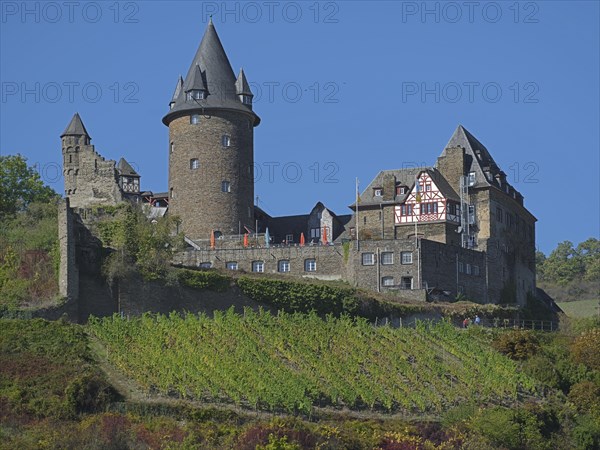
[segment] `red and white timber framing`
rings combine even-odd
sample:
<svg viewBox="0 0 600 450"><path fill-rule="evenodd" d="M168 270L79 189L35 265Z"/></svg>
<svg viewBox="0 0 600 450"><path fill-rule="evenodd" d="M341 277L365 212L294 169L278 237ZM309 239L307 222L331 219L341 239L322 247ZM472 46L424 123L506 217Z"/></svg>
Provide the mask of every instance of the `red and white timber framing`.
<svg viewBox="0 0 600 450"><path fill-rule="evenodd" d="M415 184L403 204L395 206L395 224L398 225L419 222L448 221L460 223L460 204L444 197L428 172L424 171L418 175L418 182L420 185L420 202L417 202L417 190Z"/></svg>

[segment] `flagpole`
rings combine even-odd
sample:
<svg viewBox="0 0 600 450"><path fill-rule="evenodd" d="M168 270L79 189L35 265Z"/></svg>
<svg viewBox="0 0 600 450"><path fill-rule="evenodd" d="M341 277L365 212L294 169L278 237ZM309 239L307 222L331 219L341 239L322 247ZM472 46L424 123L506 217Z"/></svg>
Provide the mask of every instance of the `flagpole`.
<svg viewBox="0 0 600 450"><path fill-rule="evenodd" d="M356 178L355 194L356 198L355 200L356 208L356 215L355 213L356 221L355 225L356 233L356 248L358 251L360 246L359 239L359 181L357 176Z"/></svg>
<svg viewBox="0 0 600 450"><path fill-rule="evenodd" d="M418 217L416 213L416 208L413 208L413 212L415 227L415 250L417 262L417 284L417 288L420 283L420 266L419 262L418 233ZM415 188L416 192L415 197L416 203L421 203L420 192L420 187L418 177L418 173L415 178ZM419 206L419 212L421 212L420 209L420 204Z"/></svg>

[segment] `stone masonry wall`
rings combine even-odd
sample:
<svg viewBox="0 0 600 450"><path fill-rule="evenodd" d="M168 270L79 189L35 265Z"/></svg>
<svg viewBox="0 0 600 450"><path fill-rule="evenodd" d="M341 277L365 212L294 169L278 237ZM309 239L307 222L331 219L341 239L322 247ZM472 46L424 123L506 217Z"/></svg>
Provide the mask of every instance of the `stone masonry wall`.
<svg viewBox="0 0 600 450"><path fill-rule="evenodd" d="M226 235L235 234L246 225L254 229L254 217L253 198L254 194L253 165L253 119L247 114L224 111L220 111L205 115L200 115L198 124L190 124L190 116L181 117L172 121L169 126L170 139L169 162L169 214L182 218L182 229L190 239L208 239L212 230L217 230ZM229 182L230 192L222 192L222 181ZM230 136L230 146L223 146L223 136ZM191 160L198 159L198 168L193 168Z"/></svg>

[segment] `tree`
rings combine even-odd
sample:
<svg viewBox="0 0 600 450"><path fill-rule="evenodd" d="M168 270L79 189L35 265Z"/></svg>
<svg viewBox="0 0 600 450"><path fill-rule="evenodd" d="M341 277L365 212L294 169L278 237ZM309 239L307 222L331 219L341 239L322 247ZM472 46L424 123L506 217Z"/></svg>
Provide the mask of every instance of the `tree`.
<svg viewBox="0 0 600 450"><path fill-rule="evenodd" d="M27 159L19 154L15 155L0 156L0 219L6 218L27 207L28 204L34 201L47 202L58 195L52 188L45 186L39 175L33 167L28 166Z"/></svg>
<svg viewBox="0 0 600 450"><path fill-rule="evenodd" d="M573 246L573 243L569 241L560 242L557 247L543 263L543 275L544 279L555 282L561 285L565 285L579 277L584 276L585 268L582 258Z"/></svg>

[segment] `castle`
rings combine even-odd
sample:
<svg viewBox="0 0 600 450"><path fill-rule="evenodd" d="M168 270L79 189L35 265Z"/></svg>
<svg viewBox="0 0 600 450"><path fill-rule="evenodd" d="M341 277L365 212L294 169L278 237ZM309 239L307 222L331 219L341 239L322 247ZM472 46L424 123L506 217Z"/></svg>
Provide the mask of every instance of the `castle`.
<svg viewBox="0 0 600 450"><path fill-rule="evenodd" d="M351 214L337 215L320 202L306 215L272 217L253 203L254 128L260 124L260 118L253 110L253 96L243 69L236 77L211 20L185 78L179 78L163 122L168 127L169 181L167 193L141 191L140 176L124 158L117 162L103 158L95 149L79 115L75 115L61 136L65 183L65 195L73 212L85 216L92 206L113 205L125 200L144 204L150 216L174 215L179 217L189 249L174 255L173 263L181 266L282 274L286 276L347 281L353 285L378 291L398 291L399 295L419 299L452 299L460 297L491 303L517 302L524 305L528 294L535 293L535 217L525 208L522 195L511 185L484 145L460 125L435 163L431 167L382 170L350 205Z"/></svg>

